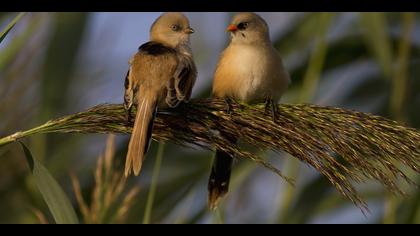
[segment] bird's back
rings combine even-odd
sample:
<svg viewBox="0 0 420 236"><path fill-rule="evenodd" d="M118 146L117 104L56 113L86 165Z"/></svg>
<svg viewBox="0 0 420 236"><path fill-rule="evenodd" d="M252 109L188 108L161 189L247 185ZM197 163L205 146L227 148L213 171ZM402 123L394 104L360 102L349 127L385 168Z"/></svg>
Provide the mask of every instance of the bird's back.
<svg viewBox="0 0 420 236"><path fill-rule="evenodd" d="M131 61L131 69L134 73L132 75L138 77L133 80L138 82L144 90L152 91L161 90L165 88L167 83L173 76L176 69L177 63L177 58L176 56L177 52L173 49L157 43L150 42L140 46L139 50L133 57Z"/></svg>

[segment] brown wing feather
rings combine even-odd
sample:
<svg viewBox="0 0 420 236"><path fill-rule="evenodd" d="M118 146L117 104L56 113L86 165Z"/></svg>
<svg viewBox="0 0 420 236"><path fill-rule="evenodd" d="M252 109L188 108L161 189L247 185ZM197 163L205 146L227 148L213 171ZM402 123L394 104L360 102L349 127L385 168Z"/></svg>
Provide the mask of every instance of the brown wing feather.
<svg viewBox="0 0 420 236"><path fill-rule="evenodd" d="M125 79L124 85L125 89L124 96L124 107L127 111L128 110L132 107L134 94L133 88L129 78L130 74L130 68L127 72Z"/></svg>
<svg viewBox="0 0 420 236"><path fill-rule="evenodd" d="M179 58L177 69L174 76L174 87L176 92L176 96L177 100L186 102L190 99L191 95L192 89L195 83L197 75L197 71L194 63L192 57L181 55Z"/></svg>

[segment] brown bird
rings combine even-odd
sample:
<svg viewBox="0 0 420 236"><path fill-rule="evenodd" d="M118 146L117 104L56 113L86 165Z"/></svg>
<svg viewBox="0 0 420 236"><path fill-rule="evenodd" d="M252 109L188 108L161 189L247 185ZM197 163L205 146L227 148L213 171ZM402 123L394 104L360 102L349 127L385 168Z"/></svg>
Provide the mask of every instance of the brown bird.
<svg viewBox="0 0 420 236"><path fill-rule="evenodd" d="M134 125L127 152L125 170L126 177L133 171L135 175L139 175L145 155L150 145L154 120L158 108L170 107L173 108L178 106L182 102L187 102L191 96L191 92L197 76L197 72L190 47L190 35L195 31L190 27L188 18L184 14L172 12L162 14L152 25L150 31L150 41L140 46L136 54L129 61L130 67L126 75L125 84L124 104L129 115L133 105L137 105L137 110Z"/></svg>
<svg viewBox="0 0 420 236"><path fill-rule="evenodd" d="M213 90L213 97L224 98L228 106L230 99L250 103L266 101L266 108L271 106L273 118L275 120L276 108L275 103L277 103L287 88L290 82L289 76L283 65L282 59L276 49L273 47L269 37L269 29L267 23L258 15L254 13L238 13L233 18L231 23L226 30L230 32L231 38L230 43L221 55L214 75ZM212 210L216 208L220 200L228 191L233 158L230 154L216 149L216 156L212 167L208 185L209 197L208 195L209 206ZM237 137L233 137L225 133L220 133L224 138L234 145L237 143Z"/></svg>

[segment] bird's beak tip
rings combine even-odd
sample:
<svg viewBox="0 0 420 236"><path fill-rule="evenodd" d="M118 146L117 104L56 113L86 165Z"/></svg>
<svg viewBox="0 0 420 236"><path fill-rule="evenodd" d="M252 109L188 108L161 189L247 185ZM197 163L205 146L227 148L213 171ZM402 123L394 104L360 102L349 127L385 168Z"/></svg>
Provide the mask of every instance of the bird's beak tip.
<svg viewBox="0 0 420 236"><path fill-rule="evenodd" d="M191 34L195 32L196 31L192 28L191 27L187 28L186 32L187 34Z"/></svg>
<svg viewBox="0 0 420 236"><path fill-rule="evenodd" d="M237 31L238 29L236 25L232 24L228 26L226 30L226 31L233 32Z"/></svg>

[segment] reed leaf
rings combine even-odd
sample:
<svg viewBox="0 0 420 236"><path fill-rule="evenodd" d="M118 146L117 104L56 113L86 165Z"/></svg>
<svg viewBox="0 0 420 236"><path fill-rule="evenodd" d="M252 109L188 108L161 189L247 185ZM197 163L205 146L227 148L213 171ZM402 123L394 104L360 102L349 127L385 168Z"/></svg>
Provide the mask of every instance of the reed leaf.
<svg viewBox="0 0 420 236"><path fill-rule="evenodd" d="M398 166L407 166L420 174L420 132L415 129L406 127L394 121L382 117L360 112L331 107L325 107L308 104L278 104L277 123L273 123L271 114L267 113L264 104L249 105L234 102L230 113L225 113L226 105L223 99L196 99L187 104L183 104L176 109L163 109L158 112L153 132L153 140L166 141L189 147L211 149L217 148L225 151L240 159L249 159L269 169L291 183L293 181L282 175L278 169L254 154L240 149L238 146L230 144L217 133L223 130L262 150L267 149L277 152L284 151L314 168L324 175L337 190L364 211L369 209L353 185L354 182L359 183L369 180L377 180L391 192L400 194L404 193L396 183L399 178L410 184L416 185ZM41 126L0 139L0 146L34 134L45 133L120 133L127 134L131 132L135 115L133 110L130 121L122 104L106 104L96 106L86 111L49 121Z"/></svg>
<svg viewBox="0 0 420 236"><path fill-rule="evenodd" d="M35 158L32 155L28 148L22 143L20 143L23 149L29 165L31 171L35 180L36 184L44 199L47 205L57 224L78 224L78 219L70 201L61 187L46 168Z"/></svg>
<svg viewBox="0 0 420 236"><path fill-rule="evenodd" d="M25 12L22 12L18 14L0 33L0 43L1 43L10 31L22 17L23 16L25 15Z"/></svg>

